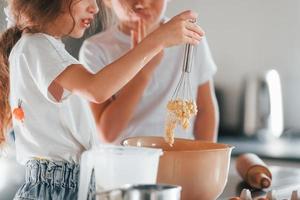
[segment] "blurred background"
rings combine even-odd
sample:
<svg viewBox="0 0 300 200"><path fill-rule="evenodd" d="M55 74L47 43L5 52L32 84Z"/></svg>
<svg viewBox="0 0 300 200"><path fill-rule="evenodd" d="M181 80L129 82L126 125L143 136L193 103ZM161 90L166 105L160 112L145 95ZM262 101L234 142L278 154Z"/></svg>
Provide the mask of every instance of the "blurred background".
<svg viewBox="0 0 300 200"><path fill-rule="evenodd" d="M168 16L170 17L185 9L191 9L199 12L199 24L204 28L213 56L218 67L218 71L215 77L215 83L221 118L219 133L219 141L232 144L237 147L233 153L235 155L245 152L253 152L263 157L299 163L300 159L300 95L298 91L300 91L300 0L228 0L224 1L216 0L170 0L168 7ZM76 57L82 40L65 39L67 49ZM0 31L4 30L6 23L3 10L6 1L0 1ZM0 200L5 199L0 191Z"/></svg>

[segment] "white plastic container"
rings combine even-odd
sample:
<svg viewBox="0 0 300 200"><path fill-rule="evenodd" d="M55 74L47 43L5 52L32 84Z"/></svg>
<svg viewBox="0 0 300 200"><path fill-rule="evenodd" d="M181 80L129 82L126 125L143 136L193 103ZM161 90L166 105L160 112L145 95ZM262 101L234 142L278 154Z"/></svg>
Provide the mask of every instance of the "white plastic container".
<svg viewBox="0 0 300 200"><path fill-rule="evenodd" d="M107 145L103 145L83 153L81 158L79 191L78 196L78 200L86 200L91 176L93 168L95 171L96 192L118 188L126 184L155 184L158 170L159 158L162 154L162 150L160 149L133 147L127 147Z"/></svg>

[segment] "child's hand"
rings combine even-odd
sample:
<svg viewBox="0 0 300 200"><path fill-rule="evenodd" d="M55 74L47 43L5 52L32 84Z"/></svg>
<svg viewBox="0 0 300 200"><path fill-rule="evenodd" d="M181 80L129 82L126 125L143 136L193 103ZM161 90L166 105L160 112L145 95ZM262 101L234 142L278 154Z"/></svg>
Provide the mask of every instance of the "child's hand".
<svg viewBox="0 0 300 200"><path fill-rule="evenodd" d="M140 44L140 41L146 37L147 33L145 24L143 19L139 19L137 23L138 23L137 25L137 29L135 30L131 30L131 48L134 48L139 42Z"/></svg>
<svg viewBox="0 0 300 200"><path fill-rule="evenodd" d="M169 47L175 45L188 43L196 45L200 42L202 38L205 34L201 27L199 26L195 23L193 23L197 18L197 13L196 13L192 11L186 11L172 18L170 21L163 25L151 34L154 39L160 41L163 45L165 47Z"/></svg>

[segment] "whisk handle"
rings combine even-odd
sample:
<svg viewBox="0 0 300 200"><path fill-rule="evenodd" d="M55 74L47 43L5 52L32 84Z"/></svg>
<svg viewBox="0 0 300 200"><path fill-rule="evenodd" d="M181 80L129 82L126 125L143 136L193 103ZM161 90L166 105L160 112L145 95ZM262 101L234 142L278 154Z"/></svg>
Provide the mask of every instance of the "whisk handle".
<svg viewBox="0 0 300 200"><path fill-rule="evenodd" d="M184 72L190 73L191 71L193 55L193 51L194 49L193 45L189 44L186 44L184 54L183 69Z"/></svg>

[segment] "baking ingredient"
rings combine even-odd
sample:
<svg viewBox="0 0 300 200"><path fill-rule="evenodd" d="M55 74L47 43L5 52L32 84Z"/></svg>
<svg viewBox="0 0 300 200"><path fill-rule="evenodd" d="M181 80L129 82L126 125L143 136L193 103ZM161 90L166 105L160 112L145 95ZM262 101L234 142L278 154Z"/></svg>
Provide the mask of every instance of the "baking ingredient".
<svg viewBox="0 0 300 200"><path fill-rule="evenodd" d="M174 142L174 131L177 125L182 127L185 131L186 130L190 127L190 118L195 115L196 115L197 111L197 106L195 102L191 100L177 99L176 100L172 100L168 102L167 106L168 114L166 123L165 128L165 140L172 146Z"/></svg>

